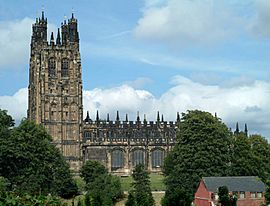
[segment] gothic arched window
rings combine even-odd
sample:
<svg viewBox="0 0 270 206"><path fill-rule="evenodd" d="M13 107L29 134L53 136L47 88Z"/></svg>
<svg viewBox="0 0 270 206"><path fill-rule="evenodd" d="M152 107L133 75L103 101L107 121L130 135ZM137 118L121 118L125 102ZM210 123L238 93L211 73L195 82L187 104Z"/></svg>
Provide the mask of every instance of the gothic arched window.
<svg viewBox="0 0 270 206"><path fill-rule="evenodd" d="M51 77L55 76L55 75L56 71L55 73L56 68L55 70L55 64L56 66L54 58L50 58L48 62L48 71L49 77Z"/></svg>
<svg viewBox="0 0 270 206"><path fill-rule="evenodd" d="M135 150L134 150L132 154L132 165L135 166L139 164L145 164L145 154L143 150L139 149Z"/></svg>
<svg viewBox="0 0 270 206"><path fill-rule="evenodd" d="M61 63L61 76L63 77L67 77L69 74L69 64L68 59L63 59Z"/></svg>
<svg viewBox="0 0 270 206"><path fill-rule="evenodd" d="M111 161L112 169L114 169L123 168L124 166L124 155L122 150L116 149L118 150L113 150L112 153Z"/></svg>
<svg viewBox="0 0 270 206"><path fill-rule="evenodd" d="M163 166L164 158L164 150L158 149L154 149L156 150L153 150L151 155L152 159L152 167L155 168L161 167Z"/></svg>

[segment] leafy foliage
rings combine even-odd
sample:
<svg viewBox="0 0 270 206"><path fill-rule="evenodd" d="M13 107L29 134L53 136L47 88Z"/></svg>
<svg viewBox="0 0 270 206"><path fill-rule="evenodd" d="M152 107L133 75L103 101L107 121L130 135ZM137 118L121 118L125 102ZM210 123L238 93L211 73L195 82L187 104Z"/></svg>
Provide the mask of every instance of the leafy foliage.
<svg viewBox="0 0 270 206"><path fill-rule="evenodd" d="M85 200L85 205L94 206L107 206L114 205L118 198L122 197L123 193L121 186L120 179L119 177L113 176L109 174L105 167L100 162L88 160L82 168L81 171L81 177L85 180L87 192Z"/></svg>
<svg viewBox="0 0 270 206"><path fill-rule="evenodd" d="M163 198L162 201L162 206L190 206L192 201L192 197L182 188L180 187L177 187L173 188L169 189L171 190L166 190L165 194L166 198Z"/></svg>
<svg viewBox="0 0 270 206"><path fill-rule="evenodd" d="M266 204L267 205L269 205L270 203L270 180L267 180L266 184L267 186L265 194Z"/></svg>
<svg viewBox="0 0 270 206"><path fill-rule="evenodd" d="M33 196L26 194L19 195L15 193L11 192L1 192L0 195L0 206L4 206L8 205L13 206L11 205L18 206L31 206L35 205L44 206L62 206L61 201L58 197L47 195L48 196L40 195L35 195Z"/></svg>
<svg viewBox="0 0 270 206"><path fill-rule="evenodd" d="M257 176L261 178L265 182L270 179L270 146L266 139L259 135L252 135L248 138L243 132L234 135L233 142L232 154L231 163L231 170L230 175L239 176Z"/></svg>
<svg viewBox="0 0 270 206"><path fill-rule="evenodd" d="M63 197L71 197L77 193L77 189L75 183L73 182L69 167L58 149L51 143L52 139L43 126L35 124L34 122L27 120L23 120L17 128L10 129L6 129L13 125L12 120L4 115L2 111L1 112L0 118L5 119L0 121L6 123L5 128L2 124L0 131L0 175L6 178L10 183L10 189L20 193L39 194L46 194L50 193L56 195L60 195Z"/></svg>
<svg viewBox="0 0 270 206"><path fill-rule="evenodd" d="M222 206L236 206L237 204L237 197L235 195L231 194L229 194L228 188L225 186L221 186L223 187L219 187L218 190L219 202L221 205Z"/></svg>
<svg viewBox="0 0 270 206"><path fill-rule="evenodd" d="M155 202L151 192L150 181L149 173L145 170L144 165L140 164L138 166L137 164L133 172L132 176L134 180L133 184L132 184L134 189L129 195L127 200L126 205L130 205L147 206L151 206L155 205Z"/></svg>
<svg viewBox="0 0 270 206"><path fill-rule="evenodd" d="M174 205L173 201L183 205L190 205L192 201L193 195L202 176L225 176L229 170L230 152L231 134L225 124L219 119L206 112L196 110L194 111L190 111L182 114L182 121L179 126L179 131L177 137L177 144L169 154L165 160L164 165L165 182L167 189L163 202L163 205Z"/></svg>

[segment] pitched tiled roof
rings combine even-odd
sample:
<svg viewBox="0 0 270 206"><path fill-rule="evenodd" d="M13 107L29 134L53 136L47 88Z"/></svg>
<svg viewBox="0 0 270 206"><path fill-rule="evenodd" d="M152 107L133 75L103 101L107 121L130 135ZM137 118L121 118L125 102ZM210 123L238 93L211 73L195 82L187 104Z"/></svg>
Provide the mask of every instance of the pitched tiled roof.
<svg viewBox="0 0 270 206"><path fill-rule="evenodd" d="M217 192L219 187L223 186L227 186L229 191L241 191L260 192L265 192L266 188L264 184L258 177L254 176L236 176L232 177L204 177L202 178L208 190L209 191L213 192Z"/></svg>

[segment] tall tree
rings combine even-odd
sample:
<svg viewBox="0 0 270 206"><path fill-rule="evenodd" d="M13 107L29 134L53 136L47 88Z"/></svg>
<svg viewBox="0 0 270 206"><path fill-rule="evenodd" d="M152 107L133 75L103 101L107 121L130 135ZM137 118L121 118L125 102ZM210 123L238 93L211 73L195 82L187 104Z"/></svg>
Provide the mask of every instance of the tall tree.
<svg viewBox="0 0 270 206"><path fill-rule="evenodd" d="M229 167L230 155L231 133L224 123L222 123L220 119L211 115L210 113L196 110L182 114L182 119L177 136L177 143L171 152L170 152L165 160L164 165L165 182L167 189L163 202L164 204L169 203L166 205L173 205L172 201L180 197L177 191L182 191L182 198L186 200L186 205L190 205L195 191L202 176L224 176L228 173ZM171 191L176 191L172 195Z"/></svg>
<svg viewBox="0 0 270 206"><path fill-rule="evenodd" d="M149 173L145 170L144 165L140 164L138 166L137 164L132 174L132 176L134 180L133 184L132 182L133 189L129 195L127 200L126 205L130 205L136 206L134 205L141 206L151 206L155 205L155 202L151 192L151 188L150 184L151 184L150 180Z"/></svg>
<svg viewBox="0 0 270 206"><path fill-rule="evenodd" d="M123 193L122 190L120 181L119 177L114 176L110 175L104 165L97 161L94 161L88 160L83 166L81 170L81 177L85 180L86 184L87 193L86 197L87 197L86 201L87 201L86 205L91 206L110 206L114 205L117 199L121 197Z"/></svg>
<svg viewBox="0 0 270 206"><path fill-rule="evenodd" d="M241 132L239 134L235 134L233 140L232 148L231 169L230 175L239 176L259 176L265 183L270 177L270 146L268 142L265 138L260 135L251 135L249 138L245 133Z"/></svg>
<svg viewBox="0 0 270 206"><path fill-rule="evenodd" d="M41 125L38 125L31 121L27 120L23 120L17 128L12 129L10 136L7 138L6 136L0 135L0 175L8 179L11 184L11 188L16 190L18 192L27 192L33 194L41 193L45 194L50 193L60 195L67 197L76 193L77 189L75 183L73 182L69 167L58 149L51 143L52 139Z"/></svg>

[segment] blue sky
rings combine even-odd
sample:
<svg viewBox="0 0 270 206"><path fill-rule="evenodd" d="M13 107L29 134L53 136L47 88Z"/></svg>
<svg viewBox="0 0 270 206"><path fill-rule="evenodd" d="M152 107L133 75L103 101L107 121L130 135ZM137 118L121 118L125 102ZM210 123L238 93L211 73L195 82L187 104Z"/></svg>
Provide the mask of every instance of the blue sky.
<svg viewBox="0 0 270 206"><path fill-rule="evenodd" d="M56 31L66 15L69 19L73 10L79 23L79 27L84 89L84 111L89 110L93 117L98 108L104 117L108 111L114 115L117 109L123 117L128 112L133 119L138 110L145 114L151 119L155 118L156 111L160 110L168 120L174 120L176 111L184 112L188 109L200 109L215 112L231 127L238 121L242 125L247 122L252 133L260 133L270 138L270 70L270 2L266 0L222 0L218 1L210 0L127 0L53 1L32 1L28 0L8 1L0 0L0 15L0 83L0 107L7 108L16 119L23 118L27 105L27 95L29 60L29 47L31 35L31 24L40 13L43 5L49 24L49 31Z"/></svg>

